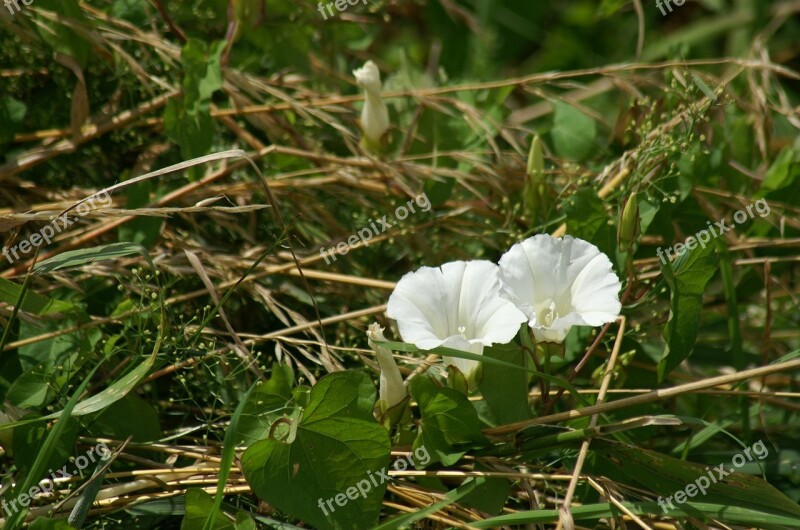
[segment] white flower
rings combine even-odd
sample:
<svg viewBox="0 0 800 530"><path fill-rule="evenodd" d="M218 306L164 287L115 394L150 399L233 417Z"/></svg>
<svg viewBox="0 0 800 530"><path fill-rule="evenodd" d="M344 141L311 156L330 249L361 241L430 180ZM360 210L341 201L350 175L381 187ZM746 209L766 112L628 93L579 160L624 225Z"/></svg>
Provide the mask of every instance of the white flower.
<svg viewBox="0 0 800 530"><path fill-rule="evenodd" d="M407 274L399 281L388 302L387 314L397 321L402 339L424 350L443 346L479 355L483 353L484 346L511 341L527 319L512 303L499 296L499 284L496 265L487 261L458 261L444 264L439 268L423 267L416 271ZM455 366L469 379L480 364L476 361L458 358L443 357L446 364Z"/></svg>
<svg viewBox="0 0 800 530"><path fill-rule="evenodd" d="M362 110L360 123L365 137L371 145L378 146L382 137L389 127L389 117L387 108L381 97L381 91L382 87L379 70L373 61L369 60L360 68L353 71L357 84L365 90L365 102Z"/></svg>
<svg viewBox="0 0 800 530"><path fill-rule="evenodd" d="M513 302L527 317L535 338L539 342L562 343L572 326L598 326L615 320L622 309L619 299L620 282L608 257L595 246L583 240L566 236L562 239L540 234L515 245L501 257L499 264L499 276L502 288L502 296Z"/></svg>
<svg viewBox="0 0 800 530"><path fill-rule="evenodd" d="M383 334L383 328L376 323L372 323L368 328L367 335L369 344L375 352L381 369L379 384L379 399L385 406L384 411L389 409L400 403L406 398L407 392L400 372L394 360L390 350L375 343L374 341L386 341Z"/></svg>

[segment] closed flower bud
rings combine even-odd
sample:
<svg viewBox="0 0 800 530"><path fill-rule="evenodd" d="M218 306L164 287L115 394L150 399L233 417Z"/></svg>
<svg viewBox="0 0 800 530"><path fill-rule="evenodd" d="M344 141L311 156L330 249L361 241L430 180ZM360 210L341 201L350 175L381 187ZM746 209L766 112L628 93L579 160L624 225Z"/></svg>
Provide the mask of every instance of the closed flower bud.
<svg viewBox="0 0 800 530"><path fill-rule="evenodd" d="M534 136L528 156L526 181L523 194L525 210L531 221L537 218L546 206L545 202L547 197L546 190L546 186L543 149L541 140L538 136Z"/></svg>
<svg viewBox="0 0 800 530"><path fill-rule="evenodd" d="M389 119L388 110L381 97L381 91L382 87L380 73L374 62L370 60L362 67L353 71L357 84L365 90L365 102L361 114L360 123L363 134L363 144L370 151L378 152L383 136L389 128Z"/></svg>
<svg viewBox="0 0 800 530"><path fill-rule="evenodd" d="M640 223L638 201L638 192L633 192L628 198L621 212L618 225L618 247L621 252L628 252L637 241L640 231Z"/></svg>
<svg viewBox="0 0 800 530"><path fill-rule="evenodd" d="M390 350L375 343L375 341L382 342L386 341L383 334L383 329L376 322L369 326L367 333L368 341L371 348L375 351L380 367L379 398L383 412L395 406L405 400L407 393L402 377Z"/></svg>

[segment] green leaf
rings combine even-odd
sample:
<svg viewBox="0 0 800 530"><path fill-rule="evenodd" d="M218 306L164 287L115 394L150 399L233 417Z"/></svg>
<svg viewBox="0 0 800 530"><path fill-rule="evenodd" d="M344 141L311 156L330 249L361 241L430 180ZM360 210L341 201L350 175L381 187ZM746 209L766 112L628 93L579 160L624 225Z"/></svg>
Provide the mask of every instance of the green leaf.
<svg viewBox="0 0 800 530"><path fill-rule="evenodd" d="M458 368L453 365L447 365L447 374L446 383L447 387L467 396L469 392L469 384L465 376Z"/></svg>
<svg viewBox="0 0 800 530"><path fill-rule="evenodd" d="M210 513L207 519L202 526L202 530L211 530L217 527L220 519L218 515L222 504L225 488L235 456L239 434L239 424L248 402L260 383L260 381L249 388L243 399L238 405L231 418L231 421L224 438L223 449L218 476L217 488Z"/></svg>
<svg viewBox="0 0 800 530"><path fill-rule="evenodd" d="M349 371L330 374L324 377L312 388L308 405L296 427L296 435L286 443L271 438L252 445L243 455L241 461L244 474L254 493L271 505L320 529L341 528L372 528L377 521L387 484L373 474L386 469L391 447L387 431L374 420L372 412L376 398L376 390L367 375L361 372ZM355 487L365 483L362 494ZM323 509L319 507L329 500L333 501ZM373 488L370 477L379 484ZM347 502L332 502L336 499Z"/></svg>
<svg viewBox="0 0 800 530"><path fill-rule="evenodd" d="M724 462L722 471L731 473L721 478L716 470L719 466L707 466L685 461L660 453L604 439L594 441L591 446L607 463L610 469L615 471L631 485L644 486L656 494L666 498L685 488L690 484L695 484L696 497L686 497L691 500L700 499L704 502L739 507L783 517L793 517L800 520L800 506L761 478L736 471L731 461ZM681 504L672 502L678 510L686 509L685 513L691 516L691 511ZM705 493L697 490L697 486L704 485ZM756 458L755 452L750 452L751 460ZM726 520L725 515L721 513L720 520ZM706 476L706 480L699 479Z"/></svg>
<svg viewBox="0 0 800 530"><path fill-rule="evenodd" d="M294 379L293 371L290 366L273 363L270 379L257 386L252 394L244 402L244 407L238 425L238 435L237 444L243 444L248 447L257 441L265 439L271 424L276 420L291 413L293 409L289 402L293 399L292 392L292 387Z"/></svg>
<svg viewBox="0 0 800 530"><path fill-rule="evenodd" d="M72 57L83 70L86 66L91 49L89 42L83 38L81 33L71 28L70 25L78 24L85 26L91 26L90 22L85 16L77 0L36 0L36 7L57 13L61 19L56 21L44 16L38 17L37 30L41 37L55 52ZM70 26L64 22L69 20Z"/></svg>
<svg viewBox="0 0 800 530"><path fill-rule="evenodd" d="M598 197L596 192L590 188L582 188L561 202L561 208L567 219L568 232L573 236L593 243L614 262L617 246L616 228L609 221L610 214L606 210L604 201Z"/></svg>
<svg viewBox="0 0 800 530"><path fill-rule="evenodd" d="M428 199L433 207L440 207L451 197L455 188L456 181L452 179L439 180L429 179L425 181L424 188L425 195Z"/></svg>
<svg viewBox="0 0 800 530"><path fill-rule="evenodd" d="M214 92L222 88L223 82L221 67L221 56L226 45L226 41L215 41L208 48L203 40L189 39L182 50L181 57L184 73L183 89L190 107L201 102L206 102L210 100Z"/></svg>
<svg viewBox="0 0 800 530"><path fill-rule="evenodd" d="M278 71L287 68L298 70L302 73L309 73L312 69L308 59L309 50L314 46L315 30L314 26L323 20L318 11L309 9L293 0L275 0L267 3L267 7L255 5L249 11L240 0L235 3L244 8L240 13L248 12L252 13L244 24L240 25L241 40L233 50L233 55L240 53L245 62L255 61L268 71ZM262 4L252 0L248 0L250 4ZM347 24L334 24L332 26L347 26Z"/></svg>
<svg viewBox="0 0 800 530"><path fill-rule="evenodd" d="M220 511L214 504L214 498L203 490L192 488L187 490L184 499L185 504L183 521L181 523L181 530L203 530L211 514L216 512L217 516L211 530L256 530L256 524L252 517L243 511L236 512L236 520L232 522L229 518L220 516ZM169 514L174 514L176 510L175 506L169 503L161 505L163 509L153 509L155 504L147 503L151 508L146 514L155 511L160 514L169 510ZM133 508L134 511L142 505Z"/></svg>
<svg viewBox="0 0 800 530"><path fill-rule="evenodd" d="M587 158L595 151L597 130L595 121L570 105L561 101L554 101L553 105L554 109L554 123L551 132L555 151L560 157L579 161Z"/></svg>
<svg viewBox="0 0 800 530"><path fill-rule="evenodd" d="M24 103L17 100L10 96L4 95L0 97L0 121L3 125L0 129L0 149L12 143L15 135L20 130L27 111L27 107Z"/></svg>
<svg viewBox="0 0 800 530"><path fill-rule="evenodd" d="M70 302L55 299L44 296L28 290L21 305L21 310L41 316L56 314L78 314L84 316L87 321L88 317L82 309ZM0 277L0 301L11 306L15 305L19 299L22 290L22 286Z"/></svg>
<svg viewBox="0 0 800 530"><path fill-rule="evenodd" d="M28 409L37 409L48 403L52 397L50 375L37 370L24 373L16 379L10 388L5 398L9 403L15 406Z"/></svg>
<svg viewBox="0 0 800 530"><path fill-rule="evenodd" d="M660 209L661 203L656 201L643 194L639 202L641 229L641 234L645 234L654 220Z"/></svg>
<svg viewBox="0 0 800 530"><path fill-rule="evenodd" d="M90 426L90 431L94 436L106 438L119 439L125 440L130 435L133 442L146 442L158 440L162 435L158 413L152 405L134 393L130 393L101 411L92 422ZM131 422L131 418L135 418L136 422Z"/></svg>
<svg viewBox="0 0 800 530"><path fill-rule="evenodd" d="M235 522L226 517L221 515L221 510L215 505L214 498L201 489L192 488L187 491L185 497L185 508L184 517L181 526L181 530L202 530L206 528L213 530L256 530L255 522L248 514L242 511L237 511ZM206 526L207 522L212 514L216 514L213 526Z"/></svg>
<svg viewBox="0 0 800 530"><path fill-rule="evenodd" d="M113 18L122 19L141 27L149 21L147 8L137 0L112 0L109 13Z"/></svg>
<svg viewBox="0 0 800 530"><path fill-rule="evenodd" d="M716 95L712 89L698 76L692 73L692 79L694 83L709 100L714 102L718 101Z"/></svg>
<svg viewBox="0 0 800 530"><path fill-rule="evenodd" d="M460 504L489 514L498 514L506 504L511 489L512 483L510 480L503 478L486 477L484 483L476 486L474 490L460 500ZM483 471L490 472L493 470L487 466L476 465L475 471Z"/></svg>
<svg viewBox="0 0 800 530"><path fill-rule="evenodd" d="M137 217L119 227L119 240L140 244L146 248L151 249L156 243L160 235L161 229L164 224L164 219L160 217L141 216ZM126 207L131 210L148 206L151 202L152 183L149 179L126 187Z"/></svg>
<svg viewBox="0 0 800 530"><path fill-rule="evenodd" d="M785 149L778 155L773 163L768 170L763 180L759 194L762 197L769 192L781 189L794 184L800 176L800 157L794 149L790 147Z"/></svg>
<svg viewBox="0 0 800 530"><path fill-rule="evenodd" d="M734 277L734 265L727 244L723 238L716 238L717 252L719 259L719 266L727 307L728 328L730 344L730 350L732 355L734 368L738 370L745 370L745 358L743 348L743 339L740 327L739 316L740 313L737 300L736 285ZM747 419L747 413L742 417Z"/></svg>
<svg viewBox="0 0 800 530"><path fill-rule="evenodd" d="M17 483L17 487L9 490L8 494L12 498L30 490L32 486L38 483L41 477L45 475L49 463L60 446L63 437L66 433L67 426L71 423L69 419L80 397L84 393L100 364L97 364L75 390L62 411L51 416L58 419L42 442L36 443L37 454L29 472ZM25 507L11 514L6 520L5 530L15 530L22 526L29 507ZM15 429L15 440L18 433ZM9 424L12 428L15 424Z"/></svg>
<svg viewBox="0 0 800 530"><path fill-rule="evenodd" d="M246 513L242 511L238 511L236 515L236 519L234 525L234 530L259 530L254 520Z"/></svg>
<svg viewBox="0 0 800 530"><path fill-rule="evenodd" d="M411 523L422 519L458 501L462 498L474 491L476 487L482 485L485 481L485 477L478 477L465 481L462 485L446 494L443 500L411 513L400 515L387 521L374 529L377 530L393 530L401 528L410 528Z"/></svg>
<svg viewBox="0 0 800 530"><path fill-rule="evenodd" d="M155 351L134 369L113 384L97 394L85 399L69 410L72 416L79 416L90 414L106 408L124 397L142 381L152 367L157 356L157 351ZM0 425L0 432L23 425L58 418L62 415L63 411L59 411L36 419L26 420Z"/></svg>
<svg viewBox="0 0 800 530"><path fill-rule="evenodd" d="M181 530L202 530L207 520L214 509L214 499L207 493L203 490L192 488L187 491L185 495L185 514L181 526ZM224 517L217 517L212 530L236 530L234 524Z"/></svg>
<svg viewBox="0 0 800 530"><path fill-rule="evenodd" d="M184 76L182 96L169 100L164 115L164 133L180 147L182 156L186 158L194 158L207 154L212 146L215 129L215 125L210 113L210 103L212 95L222 87L221 57L226 41L217 41L207 47L205 42L195 39L189 39L182 51L181 58ZM189 171L195 178L200 174L198 168L193 168Z"/></svg>
<svg viewBox="0 0 800 530"><path fill-rule="evenodd" d="M133 243L123 242L121 243L113 243L86 249L81 249L64 252L36 264L34 268L34 273L41 274L69 268L78 267L87 264L105 260L117 259L123 257L134 255L141 255L147 260L151 267L155 268L145 248L140 245Z"/></svg>
<svg viewBox="0 0 800 530"><path fill-rule="evenodd" d="M528 400L528 374L523 371L487 363L482 365L483 376L479 384L480 391L498 423L503 424L511 423L531 418ZM514 344L508 345L495 345L484 349L483 357L501 360L511 364L524 366L527 360L525 352L518 346Z"/></svg>
<svg viewBox="0 0 800 530"><path fill-rule="evenodd" d="M616 14L622 6L626 4L629 0L603 0L598 10L599 16L606 18Z"/></svg>
<svg viewBox="0 0 800 530"><path fill-rule="evenodd" d="M585 406L589 406L589 402L584 398L572 384L565 379L542 373L525 364L517 365L493 358L475 354L442 346L427 350L421 350L412 344L402 342L384 341L377 344L395 351L409 353L413 353L424 351L429 354L435 354L477 361L484 365L491 364L535 375L548 381L556 385L563 386L571 393L573 398L579 403Z"/></svg>
<svg viewBox="0 0 800 530"><path fill-rule="evenodd" d="M620 502L629 512L638 515L667 516L677 517L689 515L696 518L715 519L731 523L745 525L749 527L766 528L770 525L774 528L800 526L800 517L775 515L771 513L758 511L731 505L727 503L702 503L688 502L682 505L682 509L668 509L665 513L657 502ZM533 523L559 522L559 510L536 510L535 511L519 512L509 515L504 515L470 523L473 528L495 528ZM595 520L625 515L620 509L608 502L571 507L571 513L575 521Z"/></svg>
<svg viewBox="0 0 800 530"><path fill-rule="evenodd" d="M729 7L724 0L698 0L699 3L705 8L711 11L720 12L725 10Z"/></svg>
<svg viewBox="0 0 800 530"><path fill-rule="evenodd" d="M670 314L663 333L667 345L658 366L658 377L660 381L692 353L697 336L701 314L703 309L702 298L706 286L718 268L713 244L704 247L698 246L681 254L674 262L663 260L661 266L662 274L671 291Z"/></svg>
<svg viewBox="0 0 800 530"><path fill-rule="evenodd" d="M68 524L66 520L62 519L53 519L45 517L37 517L33 523L29 526L29 530L75 530L75 527Z"/></svg>
<svg viewBox="0 0 800 530"><path fill-rule="evenodd" d="M40 441L44 439L52 429L41 423L20 426L15 429L12 444L15 464L22 474L26 474L30 471L37 459L41 448ZM60 436L53 448L52 452L45 464L45 469L57 469L64 464L74 451L80 427L79 423L73 418L67 418ZM36 412L26 417L41 417Z"/></svg>
<svg viewBox="0 0 800 530"><path fill-rule="evenodd" d="M20 327L20 336L25 338L37 336L48 333L55 333L53 337L20 347L18 357L23 370L39 369L43 373L55 373L59 366L68 368L73 371L83 364L87 352L91 352L103 334L98 328L75 331L67 334L59 333L63 327L70 327L84 321L84 319L77 320L67 319L63 321L48 320L43 323L35 323L21 322Z"/></svg>
<svg viewBox="0 0 800 530"><path fill-rule="evenodd" d="M106 466L110 464L102 457L97 463L92 474L86 482L81 486L81 490L77 501L70 513L68 517L68 522L78 528L83 528L86 518L94 503L101 488L106 471Z"/></svg>
<svg viewBox="0 0 800 530"><path fill-rule="evenodd" d="M470 449L488 446L488 441L481 432L481 425L475 408L464 395L453 389L437 386L430 377L422 375L413 379L409 386L410 395L417 401L421 415L420 432L414 442L414 449L424 447L431 455L432 462L440 462L446 466L455 464Z"/></svg>
<svg viewBox="0 0 800 530"><path fill-rule="evenodd" d="M167 498L161 498L133 505L124 505L124 511L129 514L136 516L176 516L185 514L185 498L177 497L169 497Z"/></svg>
<svg viewBox="0 0 800 530"><path fill-rule="evenodd" d="M188 104L185 101L185 97L179 97L169 101L166 107L164 117L164 131L168 138L180 147L182 156L187 159L202 156L208 153L212 146L215 126L210 114L210 110L207 104L198 104L192 112L187 108Z"/></svg>
<svg viewBox="0 0 800 530"><path fill-rule="evenodd" d="M89 414L107 408L112 404L128 395L141 381L148 374L154 363L157 356L156 350L135 368L107 388L95 395L85 399L75 406L73 415L77 416Z"/></svg>

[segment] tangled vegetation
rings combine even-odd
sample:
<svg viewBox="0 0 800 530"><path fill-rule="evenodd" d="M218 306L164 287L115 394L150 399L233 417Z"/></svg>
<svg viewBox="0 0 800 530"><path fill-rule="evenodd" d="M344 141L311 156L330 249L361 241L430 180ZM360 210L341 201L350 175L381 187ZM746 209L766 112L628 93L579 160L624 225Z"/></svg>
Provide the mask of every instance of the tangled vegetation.
<svg viewBox="0 0 800 530"><path fill-rule="evenodd" d="M795 0L595 1L442 0L266 1L10 0L0 7L0 374L1 517L5 529L440 528L800 528L798 369L800 365L800 6ZM580 287L568 267L577 263L593 272ZM520 274L526 255L533 280Z"/></svg>

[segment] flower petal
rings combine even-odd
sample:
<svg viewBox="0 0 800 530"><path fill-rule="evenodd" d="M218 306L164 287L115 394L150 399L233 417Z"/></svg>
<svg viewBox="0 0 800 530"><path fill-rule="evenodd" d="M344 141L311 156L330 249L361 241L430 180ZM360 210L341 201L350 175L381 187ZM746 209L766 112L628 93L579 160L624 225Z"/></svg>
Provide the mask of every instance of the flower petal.
<svg viewBox="0 0 800 530"><path fill-rule="evenodd" d="M501 283L501 296L513 301L526 315L537 341L562 342L573 325L598 326L616 319L621 309L619 298L620 283L607 256L589 242L569 236L555 238L541 233L515 245L500 260L499 278Z"/></svg>
<svg viewBox="0 0 800 530"><path fill-rule="evenodd" d="M442 266L443 275L453 282L448 292L452 297L444 308L457 307L457 313L453 316L457 322L455 332L460 334L459 327L464 326L464 335L469 339L477 339L487 346L497 343L507 343L517 334L520 324L526 321L526 316L515 307L513 303L500 297L500 288L497 265L484 260L448 263Z"/></svg>
<svg viewBox="0 0 800 530"><path fill-rule="evenodd" d="M368 91L380 94L382 86L379 69L372 60L368 60L362 67L352 71L358 85Z"/></svg>
<svg viewBox="0 0 800 530"><path fill-rule="evenodd" d="M445 338L455 333L450 331L448 317L443 307L446 296L446 285L440 269L423 267L416 271L408 273L400 280L389 298L387 309L388 316L397 321L401 337L406 342L412 343L423 349L431 349L441 345Z"/></svg>
<svg viewBox="0 0 800 530"><path fill-rule="evenodd" d="M537 342L549 342L562 343L573 326L583 326L590 325L580 313L572 312L564 316L557 318L548 326L544 326L538 323L531 326Z"/></svg>
<svg viewBox="0 0 800 530"><path fill-rule="evenodd" d="M611 262L605 254L600 253L591 260L576 277L571 286L571 297L573 306L589 325L597 326L615 320L621 310L621 304L619 300L620 282L613 270Z"/></svg>
<svg viewBox="0 0 800 530"><path fill-rule="evenodd" d="M459 336L453 336L444 341L443 346L462 351L478 355L482 355L484 346L481 342L477 341L472 342L466 340ZM481 364L477 361L455 357L443 356L444 365L452 365L459 369L469 381L472 377L474 372Z"/></svg>
<svg viewBox="0 0 800 530"><path fill-rule="evenodd" d="M558 285L556 274L561 266L561 246L557 239L544 235L537 235L513 246L501 258L499 262L499 276L503 296L510 300L531 320L535 318L535 307L537 301L555 298Z"/></svg>
<svg viewBox="0 0 800 530"><path fill-rule="evenodd" d="M459 261L447 263L437 269L425 267L404 276L399 282L389 299L387 314L397 321L401 336L404 341L413 343L421 349L430 349L443 344L454 336L470 343L477 341L484 345L509 342L516 335L520 324L527 320L526 316L514 307L513 303L499 296L500 288L497 272L497 266L487 261L478 260L469 262Z"/></svg>

